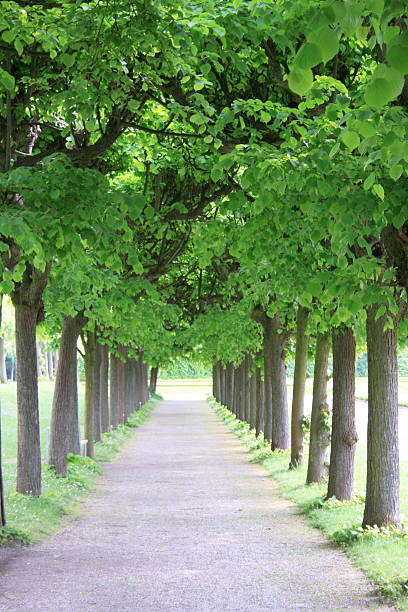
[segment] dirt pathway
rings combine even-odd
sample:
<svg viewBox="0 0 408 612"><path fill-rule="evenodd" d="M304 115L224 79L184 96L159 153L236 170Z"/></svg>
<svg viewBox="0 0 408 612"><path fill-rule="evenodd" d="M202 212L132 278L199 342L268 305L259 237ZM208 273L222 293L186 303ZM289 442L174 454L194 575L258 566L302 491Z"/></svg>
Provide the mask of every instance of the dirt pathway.
<svg viewBox="0 0 408 612"><path fill-rule="evenodd" d="M273 610L353 611L370 609L385 610L373 596L372 587L339 550L332 548L317 531L307 526L288 504L276 495L272 481L261 467L250 463L245 448L226 428L204 402L169 401L161 403L149 422L137 432L134 439L115 463L106 465L97 491L80 508L80 516L68 523L64 529L37 547L0 550L0 612L89 612L93 610L100 612L269 612Z"/></svg>

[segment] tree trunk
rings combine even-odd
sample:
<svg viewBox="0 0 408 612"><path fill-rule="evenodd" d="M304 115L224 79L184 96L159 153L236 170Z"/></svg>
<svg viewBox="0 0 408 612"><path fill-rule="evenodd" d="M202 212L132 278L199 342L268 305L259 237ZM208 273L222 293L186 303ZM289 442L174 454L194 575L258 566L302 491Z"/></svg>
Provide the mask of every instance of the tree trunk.
<svg viewBox="0 0 408 612"><path fill-rule="evenodd" d="M110 420L110 424L111 428L115 428L119 422L118 417L118 403L119 393L118 386L119 382L118 377L118 363L119 359L115 354L111 353L110 356Z"/></svg>
<svg viewBox="0 0 408 612"><path fill-rule="evenodd" d="M311 419L310 436L309 455L307 476L306 480L307 484L316 483L320 483L326 478L328 471L326 464L327 451L330 445L329 407L327 401L328 367L328 360L330 352L330 343L327 334L318 333L316 341L313 388L313 395Z"/></svg>
<svg viewBox="0 0 408 612"><path fill-rule="evenodd" d="M237 399L238 403L237 406L239 419L244 422L245 420L245 393L244 395L245 387L245 358L241 363L238 369L238 388Z"/></svg>
<svg viewBox="0 0 408 612"><path fill-rule="evenodd" d="M95 332L87 332L87 339L83 338L83 344L85 352L84 364L85 368L85 437L87 440L87 456L93 458L94 456L94 426L95 418L94 414L95 382L95 363L96 341Z"/></svg>
<svg viewBox="0 0 408 612"><path fill-rule="evenodd" d="M279 314L276 314L272 320L271 342L272 364L272 438L271 449L289 449L289 424L287 394L286 377L285 350L287 339L286 333L282 333L280 323Z"/></svg>
<svg viewBox="0 0 408 612"><path fill-rule="evenodd" d="M263 323L264 331L264 347L263 351L264 355L264 406L263 410L264 414L264 438L269 441L272 441L272 415L273 411L272 392L273 348L273 338L272 319L266 315L265 315Z"/></svg>
<svg viewBox="0 0 408 612"><path fill-rule="evenodd" d="M125 366L124 361L120 358L118 358L117 371L118 389L117 404L117 408L118 424L123 424L126 420L125 392Z"/></svg>
<svg viewBox="0 0 408 612"><path fill-rule="evenodd" d="M384 330L387 314L376 318L380 305L376 304L367 309L368 392L368 424L367 447L367 475L366 498L363 525L377 526L396 525L400 524L400 488L398 434L398 419L399 415L398 402L397 332L397 324L395 320L392 328Z"/></svg>
<svg viewBox="0 0 408 612"><path fill-rule="evenodd" d="M49 363L48 358L49 356L48 351L44 350L43 349L44 363L44 374L47 380L50 381L49 370Z"/></svg>
<svg viewBox="0 0 408 612"><path fill-rule="evenodd" d="M150 372L150 380L149 389L151 394L156 393L157 383L158 374L159 366L152 366Z"/></svg>
<svg viewBox="0 0 408 612"><path fill-rule="evenodd" d="M234 388L234 367L231 362L227 364L226 379L226 404L227 408L231 411L233 410Z"/></svg>
<svg viewBox="0 0 408 612"><path fill-rule="evenodd" d="M39 305L27 305L16 300L14 304L15 308L15 323L17 367L17 395L18 429L17 487L17 492L37 496L41 495L41 460L38 391L36 338L36 328Z"/></svg>
<svg viewBox="0 0 408 612"><path fill-rule="evenodd" d="M135 408L134 403L135 403L134 390L134 359L128 358L125 364L125 372L126 380L125 378L126 394L126 412L127 420L129 416L133 413Z"/></svg>
<svg viewBox="0 0 408 612"><path fill-rule="evenodd" d="M81 312L74 317L65 317L62 328L60 344L60 359L56 377L52 407L49 464L60 475L67 476L67 453L80 454L80 439L78 409L77 360L77 343L80 332L87 320Z"/></svg>
<svg viewBox="0 0 408 612"><path fill-rule="evenodd" d="M256 367L256 396L257 400L256 411L256 422L255 424L256 434L257 438L264 429L264 382L262 379L262 372L260 367Z"/></svg>
<svg viewBox="0 0 408 612"><path fill-rule="evenodd" d="M213 397L217 400L215 401L219 401L219 363L217 362L213 364L212 371L212 391Z"/></svg>
<svg viewBox="0 0 408 612"><path fill-rule="evenodd" d="M354 461L357 438L355 419L355 358L356 340L352 329L343 326L333 331L333 402L332 435L328 489L327 498L334 497L340 500L348 500L352 498L354 493Z"/></svg>
<svg viewBox="0 0 408 612"><path fill-rule="evenodd" d="M100 345L101 356L100 365L100 403L101 425L102 434L110 431L109 397L109 353L107 345Z"/></svg>
<svg viewBox="0 0 408 612"><path fill-rule="evenodd" d="M245 402L244 400L245 408L245 416L244 420L249 424L250 423L251 407L251 384L250 380L251 366L252 361L251 357L247 354L245 361L245 367L244 390L244 394Z"/></svg>
<svg viewBox="0 0 408 612"><path fill-rule="evenodd" d="M0 336L0 384L8 383L7 382L7 375L5 361L4 339Z"/></svg>
<svg viewBox="0 0 408 612"><path fill-rule="evenodd" d="M49 380L53 380L54 378L53 358L53 352L48 350L47 355L48 375Z"/></svg>
<svg viewBox="0 0 408 612"><path fill-rule="evenodd" d="M147 365L143 360L143 350L141 350L139 355L139 359L141 376L141 401L142 405L146 403L149 399L148 376L148 369Z"/></svg>
<svg viewBox="0 0 408 612"><path fill-rule="evenodd" d="M304 401L307 370L309 339L307 333L307 328L309 316L309 309L299 305L297 315L296 345L293 387L292 409L291 420L291 456L289 468L294 469L303 464L303 457L304 453L303 442L303 437Z"/></svg>
<svg viewBox="0 0 408 612"><path fill-rule="evenodd" d="M250 379L250 418L249 422L250 426L250 429L255 429L257 421L257 408L259 400L257 393L257 376L255 368Z"/></svg>
<svg viewBox="0 0 408 612"><path fill-rule="evenodd" d="M94 422L93 427L94 437L94 441L98 442L102 440L101 413L101 397L100 393L101 389L101 371L102 347L100 343L96 340L95 348L93 382L93 414Z"/></svg>
<svg viewBox="0 0 408 612"><path fill-rule="evenodd" d="M220 376L221 394L220 401L221 405L225 405L226 401L226 370L224 366L225 365L221 365L220 372Z"/></svg>
<svg viewBox="0 0 408 612"><path fill-rule="evenodd" d="M141 405L145 404L148 400L148 374L146 365L143 361L143 351L140 351L138 361L139 365L140 379L140 399Z"/></svg>

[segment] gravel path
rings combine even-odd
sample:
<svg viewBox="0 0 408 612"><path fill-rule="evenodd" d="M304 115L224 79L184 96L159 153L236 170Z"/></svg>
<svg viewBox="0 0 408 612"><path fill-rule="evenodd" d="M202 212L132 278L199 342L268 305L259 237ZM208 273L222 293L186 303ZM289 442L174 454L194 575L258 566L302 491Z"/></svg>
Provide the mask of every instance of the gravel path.
<svg viewBox="0 0 408 612"><path fill-rule="evenodd" d="M66 523L64 529L36 547L0 549L0 612L93 612L262 612L296 610L330 611L390 610L374 598L372 586L350 563L341 551L332 547L316 530L308 526L289 504L277 496L274 485L262 467L249 463L246 450L203 401L168 401L162 403L114 463L106 464L98 489L80 508L79 515Z"/></svg>

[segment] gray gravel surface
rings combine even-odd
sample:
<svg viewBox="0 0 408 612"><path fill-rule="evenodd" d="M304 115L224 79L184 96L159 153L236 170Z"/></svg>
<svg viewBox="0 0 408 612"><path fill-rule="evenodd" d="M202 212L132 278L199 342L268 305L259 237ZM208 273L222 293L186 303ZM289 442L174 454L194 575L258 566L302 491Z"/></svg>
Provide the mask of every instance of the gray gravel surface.
<svg viewBox="0 0 408 612"><path fill-rule="evenodd" d="M78 515L65 523L61 531L37 546L0 549L0 612L87 612L91 611L138 612L269 612L273 610L353 611L370 609L390 610L375 597L373 587L340 550L333 547L295 512L294 507L277 496L273 483L262 467L252 464L243 445L202 401L164 401L114 463L104 465L104 475L96 490L80 508Z"/></svg>

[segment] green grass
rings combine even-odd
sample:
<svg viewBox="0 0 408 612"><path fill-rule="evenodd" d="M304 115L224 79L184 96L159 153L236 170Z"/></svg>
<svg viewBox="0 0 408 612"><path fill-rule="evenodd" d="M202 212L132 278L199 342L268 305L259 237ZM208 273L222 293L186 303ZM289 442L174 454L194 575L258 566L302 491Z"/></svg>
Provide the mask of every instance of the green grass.
<svg viewBox="0 0 408 612"><path fill-rule="evenodd" d="M361 522L364 508L364 493L366 470L366 450L362 447L357 448L356 461L356 498L350 502L324 501L328 484L316 485L306 485L307 453L304 466L292 471L288 469L290 455L289 451L281 452L271 452L268 446L251 431L247 425L237 420L233 414L223 407L210 400L217 414L242 441L248 448L252 461L257 462L264 466L271 476L278 484L279 490L283 497L289 499L297 504L299 512L307 516L312 524L321 530L330 540L339 541L339 530L346 530L347 534ZM395 534L366 534L344 547L347 553L356 565L364 570L370 578L377 583L382 594L401 610L408 610L408 536L406 532ZM401 462L401 508L403 515L408 516L408 461Z"/></svg>
<svg viewBox="0 0 408 612"><path fill-rule="evenodd" d="M24 542L36 541L55 531L61 522L63 516L74 511L83 496L93 488L101 472L100 463L112 460L123 444L133 436L134 428L139 427L149 416L155 405L154 401L149 402L130 417L127 425L122 425L103 436L103 441L95 445L95 460L74 456L70 456L68 478L60 477L43 463L42 495L36 498L15 493L16 467L16 393L15 384L0 385L0 398L2 406L3 471L7 525L5 529L0 529L0 545L17 540ZM53 383L39 382L41 439L44 445L45 431L50 423ZM82 420L83 389L80 385L80 407Z"/></svg>

